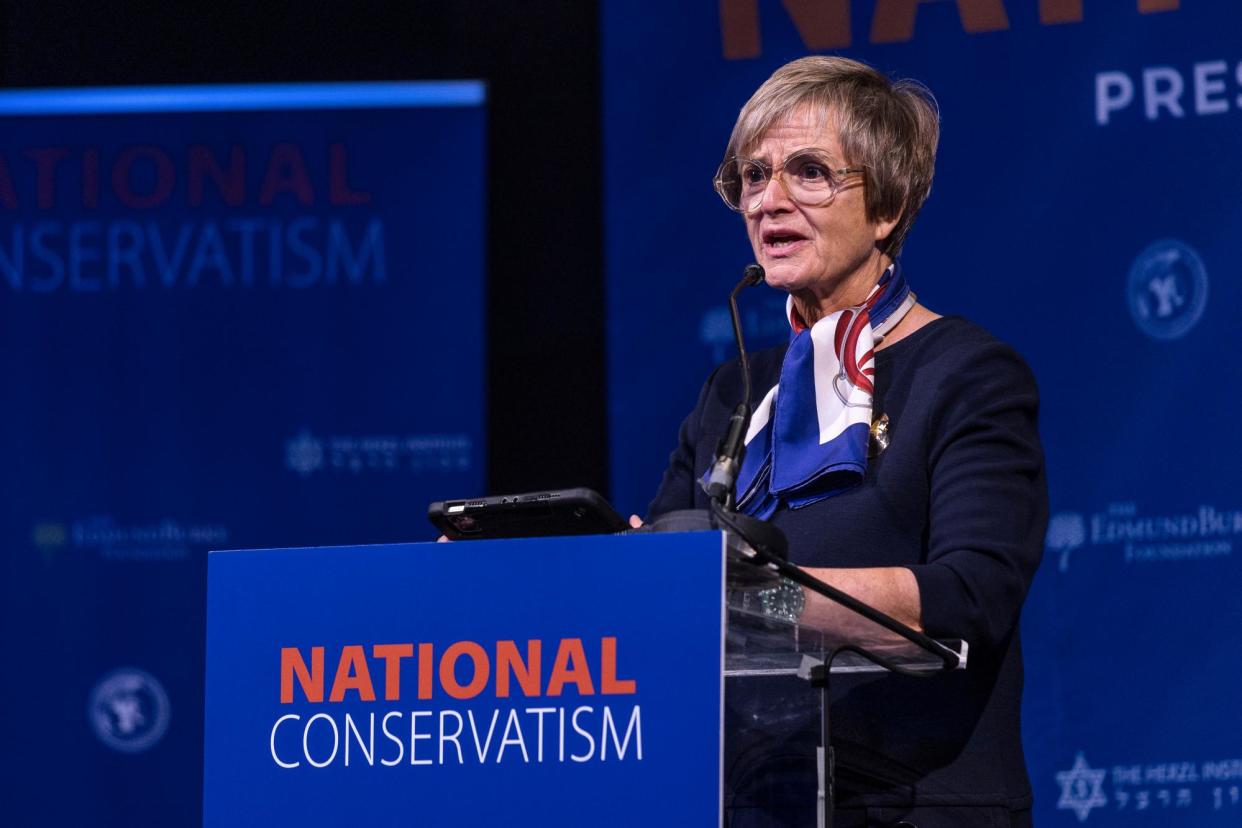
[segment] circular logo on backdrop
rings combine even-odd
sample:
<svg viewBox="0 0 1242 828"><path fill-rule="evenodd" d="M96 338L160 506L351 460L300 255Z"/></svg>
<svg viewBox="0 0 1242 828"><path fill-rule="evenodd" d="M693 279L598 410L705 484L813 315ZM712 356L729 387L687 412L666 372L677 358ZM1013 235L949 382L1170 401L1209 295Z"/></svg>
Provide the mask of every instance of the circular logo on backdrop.
<svg viewBox="0 0 1242 828"><path fill-rule="evenodd" d="M133 753L147 750L161 739L168 727L170 716L170 705L168 697L160 682L147 672L133 668L122 668L108 673L96 685L91 693L88 714L95 733L104 744L119 751Z"/></svg>
<svg viewBox="0 0 1242 828"><path fill-rule="evenodd" d="M302 429L296 437L286 441L286 467L304 477L308 476L322 467L324 459L324 450L322 442L314 437L307 429Z"/></svg>
<svg viewBox="0 0 1242 828"><path fill-rule="evenodd" d="M1208 280L1206 270L1200 257L1191 247L1177 240L1166 239L1155 242L1140 253L1131 267L1127 287L1128 306L1135 323L1146 335L1159 340L1171 340L1181 338L1198 323L1205 309L1208 296Z"/></svg>

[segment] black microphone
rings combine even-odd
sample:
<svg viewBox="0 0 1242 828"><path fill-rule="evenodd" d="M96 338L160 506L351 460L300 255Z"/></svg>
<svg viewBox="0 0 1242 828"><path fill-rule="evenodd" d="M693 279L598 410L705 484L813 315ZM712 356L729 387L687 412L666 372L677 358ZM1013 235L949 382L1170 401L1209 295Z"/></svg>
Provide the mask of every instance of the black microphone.
<svg viewBox="0 0 1242 828"><path fill-rule="evenodd" d="M708 496L724 508L731 510L734 506L736 481L745 452L745 438L751 417L751 379L748 356L744 345L742 329L737 304L737 296L743 289L762 283L765 276L764 269L757 264L752 263L745 268L743 277L732 290L729 299L732 324L739 355L744 390L742 400L731 416L728 429L717 446L716 459L703 486Z"/></svg>

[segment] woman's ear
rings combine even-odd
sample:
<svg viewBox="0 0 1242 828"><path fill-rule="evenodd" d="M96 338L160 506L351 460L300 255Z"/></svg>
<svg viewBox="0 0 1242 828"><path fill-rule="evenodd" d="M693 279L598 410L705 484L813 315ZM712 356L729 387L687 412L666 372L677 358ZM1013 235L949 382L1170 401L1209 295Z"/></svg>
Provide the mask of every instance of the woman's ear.
<svg viewBox="0 0 1242 828"><path fill-rule="evenodd" d="M904 212L904 208L897 211L895 215L890 218L884 218L878 219L874 225L874 238L877 243L881 242L889 237L899 222Z"/></svg>

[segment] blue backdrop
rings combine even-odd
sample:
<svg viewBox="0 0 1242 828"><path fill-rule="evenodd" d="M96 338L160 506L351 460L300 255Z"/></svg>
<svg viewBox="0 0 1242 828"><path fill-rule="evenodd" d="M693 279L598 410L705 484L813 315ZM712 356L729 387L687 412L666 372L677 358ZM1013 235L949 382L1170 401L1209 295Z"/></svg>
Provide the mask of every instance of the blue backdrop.
<svg viewBox="0 0 1242 828"><path fill-rule="evenodd" d="M620 508L641 512L653 493L680 424L712 366L733 354L724 297L752 257L739 219L722 206L709 184L740 106L776 67L805 53L833 51L927 83L939 100L943 118L942 144L933 192L906 245L905 269L922 301L937 312L966 315L1018 347L1038 377L1053 509L1045 560L1026 609L1026 743L1039 825L1236 825L1242 817L1242 738L1232 692L1242 675L1234 657L1242 607L1234 596L1240 565L1235 546L1242 529L1242 433L1235 427L1242 373L1238 330L1242 162L1233 148L1242 125L1242 10L1205 0L876 2L739 0L611 1L604 3L610 405L613 495ZM748 343L759 348L787 337L782 295L763 289L743 297Z"/></svg>
<svg viewBox="0 0 1242 828"><path fill-rule="evenodd" d="M9 665L0 684L0 737L19 780L4 807L11 824L194 825L200 819L205 558L207 548L426 539L425 507L429 499L483 488L483 265L485 161L483 87L462 83L64 91L0 95L0 366L4 387L0 451L6 470L0 508L0 639Z"/></svg>

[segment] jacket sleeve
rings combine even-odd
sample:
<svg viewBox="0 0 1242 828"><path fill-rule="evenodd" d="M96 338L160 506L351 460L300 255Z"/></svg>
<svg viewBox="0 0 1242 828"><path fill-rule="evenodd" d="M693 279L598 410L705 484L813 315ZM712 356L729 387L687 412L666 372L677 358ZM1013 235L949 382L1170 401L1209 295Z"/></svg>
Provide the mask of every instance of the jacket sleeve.
<svg viewBox="0 0 1242 828"><path fill-rule="evenodd" d="M992 648L1005 640L1013 629L1041 556L1048 510L1043 456L1037 429L1038 393L1031 370L1011 348L994 342L976 352L955 369L940 390L928 428L930 490L927 562L911 567L919 586L923 627L933 637L965 639L972 647Z"/></svg>

